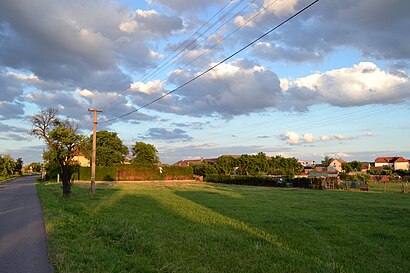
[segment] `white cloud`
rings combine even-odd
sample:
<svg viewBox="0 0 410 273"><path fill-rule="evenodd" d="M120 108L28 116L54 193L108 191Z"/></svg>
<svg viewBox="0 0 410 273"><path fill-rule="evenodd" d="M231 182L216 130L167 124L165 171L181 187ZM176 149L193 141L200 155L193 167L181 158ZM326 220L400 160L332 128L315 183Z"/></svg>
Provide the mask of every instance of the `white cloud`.
<svg viewBox="0 0 410 273"><path fill-rule="evenodd" d="M314 143L316 141L313 135L309 133L305 134L304 133L303 138L305 143Z"/></svg>
<svg viewBox="0 0 410 273"><path fill-rule="evenodd" d="M323 135L324 136L320 136L320 140L324 142L331 140L331 137Z"/></svg>
<svg viewBox="0 0 410 273"><path fill-rule="evenodd" d="M289 88L284 90L282 99L287 102L280 105L284 105L283 110L288 110L305 111L310 106L316 104L325 103L337 106L345 107L372 104L390 104L399 102L410 98L409 79L394 75L382 70L372 62L362 62L349 68L344 68L336 69L321 73L317 73L304 77L292 80L288 79L284 80L282 86Z"/></svg>
<svg viewBox="0 0 410 273"><path fill-rule="evenodd" d="M130 88L131 91L134 92L139 92L147 94L155 94L162 95L162 93L164 89L164 82L162 82L158 80L153 80L155 81L150 81L146 83L140 82L135 82L131 83Z"/></svg>
<svg viewBox="0 0 410 273"><path fill-rule="evenodd" d="M236 115L247 114L253 112L259 112L275 106L277 97L281 91L277 75L261 66L249 61L240 59L232 62L223 64L179 90L178 92L159 101L150 107L158 111L195 116L211 116L216 114L225 118L230 118ZM177 70L169 75L169 82L177 86L181 85L194 77L198 73L187 70ZM144 85L138 84L143 90L132 89L140 95L132 97L137 104L142 104L147 101L158 97L158 94L165 92L156 89L154 96L152 92L148 95Z"/></svg>
<svg viewBox="0 0 410 273"><path fill-rule="evenodd" d="M286 141L288 144L292 145L296 145L300 144L300 135L293 131L287 131L279 136L282 141Z"/></svg>

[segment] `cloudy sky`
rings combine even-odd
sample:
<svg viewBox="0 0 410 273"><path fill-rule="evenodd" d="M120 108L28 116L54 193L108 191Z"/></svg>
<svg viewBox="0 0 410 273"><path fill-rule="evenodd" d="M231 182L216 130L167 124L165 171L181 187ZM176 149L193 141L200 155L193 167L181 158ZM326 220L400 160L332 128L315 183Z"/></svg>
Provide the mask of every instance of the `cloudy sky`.
<svg viewBox="0 0 410 273"><path fill-rule="evenodd" d="M92 117L87 108L100 108L98 128L117 132L127 146L141 140L157 147L162 162L171 163L184 159L248 153L265 152L269 155L295 156L300 159L320 161L325 155L351 160L373 160L378 156L402 156L410 158L410 79L410 0L321 0L256 43L224 62L220 62L279 24L311 3L305 0L188 0L148 0L144 1L74 0L69 1L49 0L0 1L0 153L22 158L27 163L40 160L44 144L29 135L30 117L42 108L57 107L61 115L79 122L83 134L90 135L92 128ZM171 94L156 101L160 96L175 90ZM195 81L185 84L197 76Z"/></svg>

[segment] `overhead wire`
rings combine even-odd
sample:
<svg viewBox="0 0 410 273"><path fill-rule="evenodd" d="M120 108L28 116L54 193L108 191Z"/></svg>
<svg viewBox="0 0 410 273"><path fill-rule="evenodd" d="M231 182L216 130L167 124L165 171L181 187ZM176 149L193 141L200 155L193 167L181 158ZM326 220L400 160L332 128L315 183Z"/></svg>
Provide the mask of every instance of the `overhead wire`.
<svg viewBox="0 0 410 273"><path fill-rule="evenodd" d="M214 19L230 4L235 1L233 0L228 2L220 9L209 19L204 23L182 43L173 50L164 58L151 69L149 70L136 81L146 81L153 77L153 75L162 68L173 60L182 52L183 52L199 38L203 36L208 30L212 28L224 18L228 15L241 4L246 0L241 0L239 1L225 13L215 22L209 26L207 28L204 32L200 33L200 31ZM127 94L131 91L127 90L119 93ZM99 108L103 108L108 104L108 102L102 106L99 106ZM191 40L195 35L199 35L192 40ZM169 60L168 59L175 54L177 54ZM254 2L254 0L250 2Z"/></svg>
<svg viewBox="0 0 410 273"><path fill-rule="evenodd" d="M174 89L147 103L143 105L132 111L126 113L115 118L109 119L100 123L105 123L114 121L120 119L138 111L149 106L166 97L173 93L174 93L196 80L209 72L222 64L233 57L237 55L274 31L291 20L311 7L316 4L320 0L315 0L277 25L271 29L249 43L243 47L231 54L227 57L212 66Z"/></svg>

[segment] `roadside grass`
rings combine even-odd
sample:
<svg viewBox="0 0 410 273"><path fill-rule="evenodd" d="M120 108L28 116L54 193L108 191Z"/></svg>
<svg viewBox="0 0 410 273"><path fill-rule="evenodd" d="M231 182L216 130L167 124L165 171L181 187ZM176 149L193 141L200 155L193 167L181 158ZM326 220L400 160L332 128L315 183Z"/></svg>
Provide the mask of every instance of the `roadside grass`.
<svg viewBox="0 0 410 273"><path fill-rule="evenodd" d="M71 199L62 199L60 184L36 184L42 202L48 236L49 250L54 272L410 272L410 240L410 195L391 193L309 190L255 187L201 183L173 183L97 184L97 192L95 196L88 195L88 184L74 184Z"/></svg>
<svg viewBox="0 0 410 273"><path fill-rule="evenodd" d="M0 176L0 184L11 180L17 177L21 177L21 175L13 175L11 176L6 177L4 176Z"/></svg>

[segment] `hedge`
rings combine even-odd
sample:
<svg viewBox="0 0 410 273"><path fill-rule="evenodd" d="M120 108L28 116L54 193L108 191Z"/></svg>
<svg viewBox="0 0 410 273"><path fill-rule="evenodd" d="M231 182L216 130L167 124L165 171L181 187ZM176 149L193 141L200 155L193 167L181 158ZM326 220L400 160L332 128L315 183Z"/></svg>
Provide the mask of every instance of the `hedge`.
<svg viewBox="0 0 410 273"><path fill-rule="evenodd" d="M112 167L96 166L96 181L138 181L161 180L186 180L193 179L193 172L192 167L169 166L159 167L155 165L120 165ZM77 180L90 180L91 176L91 167L81 167L78 171L73 174L72 179ZM160 170L162 167L162 173Z"/></svg>
<svg viewBox="0 0 410 273"><path fill-rule="evenodd" d="M321 179L295 178L281 178L265 176L255 176L233 175L222 175L215 174L211 175L205 175L205 181L208 182L227 184L247 185L254 186L282 187L312 188L316 185L321 185Z"/></svg>

